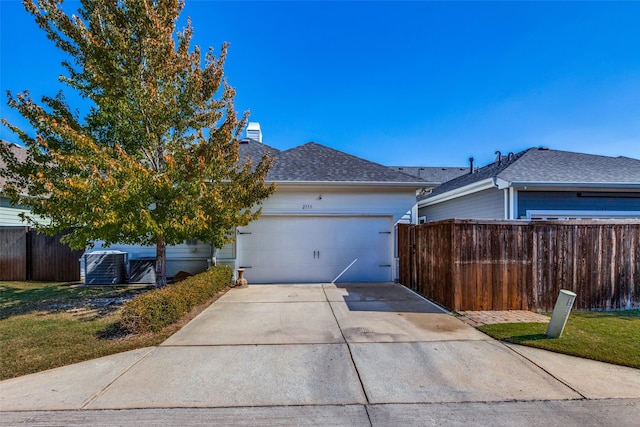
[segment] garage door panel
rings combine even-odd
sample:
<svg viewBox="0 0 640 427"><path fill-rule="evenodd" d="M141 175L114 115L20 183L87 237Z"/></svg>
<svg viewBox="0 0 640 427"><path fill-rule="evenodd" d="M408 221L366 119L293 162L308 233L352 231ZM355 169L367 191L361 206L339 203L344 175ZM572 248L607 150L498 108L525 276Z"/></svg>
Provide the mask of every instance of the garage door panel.
<svg viewBox="0 0 640 427"><path fill-rule="evenodd" d="M289 217L265 216L241 230L238 236L238 259L240 267L248 267L245 274L248 280L254 283L299 282L327 282L332 280L355 259L359 260L342 276L340 281L391 281L391 268L383 266L391 264L392 250L392 219L388 217Z"/></svg>

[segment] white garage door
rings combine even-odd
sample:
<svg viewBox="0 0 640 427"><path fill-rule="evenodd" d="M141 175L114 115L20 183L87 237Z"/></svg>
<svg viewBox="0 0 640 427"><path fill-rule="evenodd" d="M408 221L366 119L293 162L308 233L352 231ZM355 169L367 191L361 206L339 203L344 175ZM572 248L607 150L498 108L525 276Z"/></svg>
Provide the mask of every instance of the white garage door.
<svg viewBox="0 0 640 427"><path fill-rule="evenodd" d="M246 269L245 275L249 283L308 283L329 282L333 280L356 259L358 260L339 278L338 282L371 281L388 281L392 280L393 232L393 223L391 217L264 216L238 231L237 239L238 267Z"/></svg>

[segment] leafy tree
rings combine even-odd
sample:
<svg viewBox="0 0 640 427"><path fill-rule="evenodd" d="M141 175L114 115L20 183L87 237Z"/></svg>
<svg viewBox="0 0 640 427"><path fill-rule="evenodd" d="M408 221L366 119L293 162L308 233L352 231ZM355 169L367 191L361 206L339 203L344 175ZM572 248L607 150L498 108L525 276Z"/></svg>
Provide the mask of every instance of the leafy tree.
<svg viewBox="0 0 640 427"><path fill-rule="evenodd" d="M227 84L223 71L227 48L224 43L217 58L211 48L203 55L198 46L190 47L193 29L190 20L182 32L176 32L177 21L184 4L177 0L82 0L78 15L68 15L62 8L62 0L24 0L24 6L47 35L71 59L62 63L68 73L59 79L90 102L91 108L82 118L66 102L62 92L54 97L43 97L40 106L26 92L14 95L8 91L8 104L28 120L36 132L34 136L3 119L3 123L16 133L28 149L28 159L21 163L0 143L0 153L8 168L0 172L10 180L4 190L15 204L28 205L33 213L24 219L49 234L74 229L65 239L72 248L83 248L100 239L107 244L119 243L157 245L157 287L166 284L166 245L177 244L189 239L210 241L218 248L232 239L227 232L234 227L247 224L259 216L261 201L273 193L274 187L264 182L272 161L266 155L257 165L239 157L238 139L247 122L247 113L238 118L234 109L235 90Z"/></svg>

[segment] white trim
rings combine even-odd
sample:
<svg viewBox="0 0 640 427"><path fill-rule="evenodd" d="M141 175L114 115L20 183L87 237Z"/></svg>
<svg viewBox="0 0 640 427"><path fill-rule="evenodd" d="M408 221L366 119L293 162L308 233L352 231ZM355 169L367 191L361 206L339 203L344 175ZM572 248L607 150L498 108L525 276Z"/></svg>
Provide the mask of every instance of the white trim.
<svg viewBox="0 0 640 427"><path fill-rule="evenodd" d="M259 218L271 216L282 216L317 217L388 217L395 218L395 214L386 212L380 213L362 213L322 211L309 211L308 213L299 210L289 211L279 210L281 211L265 211L263 210ZM404 215L407 215L408 211L404 214L397 214L401 220Z"/></svg>
<svg viewBox="0 0 640 427"><path fill-rule="evenodd" d="M640 211L604 211L600 210L596 211L580 210L527 210L526 212L527 220L531 220L542 219L542 220L551 219L597 219L620 218L640 218Z"/></svg>
<svg viewBox="0 0 640 427"><path fill-rule="evenodd" d="M509 203L509 199L508 188L504 188L503 190L504 196L504 203L503 201L504 207L504 219L507 220L509 219L509 208L508 210Z"/></svg>
<svg viewBox="0 0 640 427"><path fill-rule="evenodd" d="M511 183L505 180L496 177L495 180L495 184L497 185L498 189L505 189L511 186Z"/></svg>
<svg viewBox="0 0 640 427"><path fill-rule="evenodd" d="M418 206L421 207L429 206L446 201L467 195L488 189L497 187L496 186L493 178L489 178L450 191L425 199L418 202Z"/></svg>
<svg viewBox="0 0 640 427"><path fill-rule="evenodd" d="M624 182L618 183L582 182L516 182L518 181L508 182L500 180L510 186L517 187L548 187L587 188L609 188L632 189L640 189L640 183L633 183L629 182L625 183Z"/></svg>

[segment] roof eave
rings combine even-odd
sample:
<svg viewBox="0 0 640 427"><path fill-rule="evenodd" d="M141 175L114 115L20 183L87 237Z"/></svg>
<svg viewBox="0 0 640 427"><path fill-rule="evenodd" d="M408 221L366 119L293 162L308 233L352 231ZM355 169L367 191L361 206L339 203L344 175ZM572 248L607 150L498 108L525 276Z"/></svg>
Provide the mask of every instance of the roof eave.
<svg viewBox="0 0 640 427"><path fill-rule="evenodd" d="M541 188L545 187L556 188L562 187L577 188L607 188L630 189L640 189L640 183L630 183L592 182L541 182L519 181L514 181L512 182L502 181L507 184L501 188L512 187L534 187Z"/></svg>
<svg viewBox="0 0 640 427"><path fill-rule="evenodd" d="M443 202L470 194L492 188L496 188L496 184L493 177L492 177L469 184L465 186L454 189L419 201L418 203L418 207L428 206Z"/></svg>
<svg viewBox="0 0 640 427"><path fill-rule="evenodd" d="M374 181L302 181L280 180L266 180L267 183L274 183L280 186L353 186L357 187L361 186L392 187L410 188L419 189L427 187L434 187L435 184L427 182L396 182Z"/></svg>

